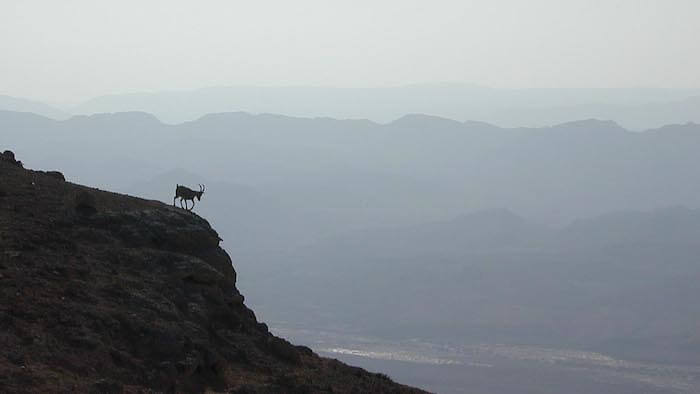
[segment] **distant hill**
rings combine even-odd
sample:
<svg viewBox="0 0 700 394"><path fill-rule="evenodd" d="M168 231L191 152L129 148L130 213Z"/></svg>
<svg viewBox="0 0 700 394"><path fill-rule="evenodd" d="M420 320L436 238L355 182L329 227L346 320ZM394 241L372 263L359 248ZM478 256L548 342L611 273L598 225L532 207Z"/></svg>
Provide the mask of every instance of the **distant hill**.
<svg viewBox="0 0 700 394"><path fill-rule="evenodd" d="M481 121L504 127L543 127L586 118L611 119L631 130L641 130L659 127L668 124L692 122L700 123L700 89L653 89L649 88L601 89L496 89L456 83L445 83L376 88L271 87L251 86L214 87L192 90L148 92L106 95L93 98L70 108L59 109L37 101L0 95L0 110L36 113L53 119L64 120L75 114L90 115L100 113L129 112L149 112L169 125L195 120L208 114L227 112L272 113L300 117L328 117L340 119L367 119L381 123L388 123L408 113L421 113L462 121Z"/></svg>
<svg viewBox="0 0 700 394"><path fill-rule="evenodd" d="M0 95L0 110L6 111L27 112L33 113L57 120L63 120L68 118L72 115L64 111L43 103L35 101L3 95Z"/></svg>
<svg viewBox="0 0 700 394"><path fill-rule="evenodd" d="M700 122L700 90L685 89L527 89L513 90L488 88L470 85L445 83L379 88L268 87L248 86L216 87L186 91L170 91L101 96L87 101L72 109L73 113L87 114L105 112L141 111L152 113L165 122L173 124L196 119L208 113L242 111L254 113L272 113L304 117L331 117L341 119L368 119L378 122L387 123L408 113L422 113L459 120L471 120L488 122L504 127L541 127L586 118L612 119L630 129L641 130L660 126L671 123Z"/></svg>

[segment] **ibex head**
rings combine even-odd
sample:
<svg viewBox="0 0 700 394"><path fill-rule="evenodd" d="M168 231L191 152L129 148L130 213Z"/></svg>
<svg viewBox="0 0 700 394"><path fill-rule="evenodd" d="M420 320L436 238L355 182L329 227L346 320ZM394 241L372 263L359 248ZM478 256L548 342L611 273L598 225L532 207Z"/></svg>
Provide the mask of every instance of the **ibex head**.
<svg viewBox="0 0 700 394"><path fill-rule="evenodd" d="M196 192L195 193L195 197L199 200L197 201L201 201L201 198L205 191L205 185L199 184L200 188L200 191Z"/></svg>

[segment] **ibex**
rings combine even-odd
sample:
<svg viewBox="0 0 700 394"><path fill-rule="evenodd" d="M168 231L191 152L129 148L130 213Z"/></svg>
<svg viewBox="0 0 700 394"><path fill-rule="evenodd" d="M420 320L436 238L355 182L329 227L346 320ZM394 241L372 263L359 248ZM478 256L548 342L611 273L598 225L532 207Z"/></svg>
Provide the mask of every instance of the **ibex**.
<svg viewBox="0 0 700 394"><path fill-rule="evenodd" d="M194 208L195 204L194 199L200 200L205 191L205 186L200 183L200 191L195 191L184 186L177 184L176 189L175 196L173 200L173 206L175 206L175 200L180 197L180 206L186 210L190 211ZM187 205L187 201L192 201L192 207L188 208ZM183 205L183 200L184 202L184 208Z"/></svg>

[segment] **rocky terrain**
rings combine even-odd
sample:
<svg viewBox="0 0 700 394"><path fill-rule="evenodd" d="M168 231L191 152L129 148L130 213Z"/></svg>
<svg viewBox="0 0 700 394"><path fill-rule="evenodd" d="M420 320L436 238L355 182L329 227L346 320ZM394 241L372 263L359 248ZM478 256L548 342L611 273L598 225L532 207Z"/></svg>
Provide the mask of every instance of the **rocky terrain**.
<svg viewBox="0 0 700 394"><path fill-rule="evenodd" d="M317 392L356 393L379 392L421 392L392 382L388 377L317 356L310 349L271 335L264 323L258 322L236 287L236 275L229 255L219 246L220 238L207 221L192 213L157 202L98 190L66 182L60 172L29 171L8 151L0 156L0 348L0 392L79 392L114 393L193 392L272 393Z"/></svg>

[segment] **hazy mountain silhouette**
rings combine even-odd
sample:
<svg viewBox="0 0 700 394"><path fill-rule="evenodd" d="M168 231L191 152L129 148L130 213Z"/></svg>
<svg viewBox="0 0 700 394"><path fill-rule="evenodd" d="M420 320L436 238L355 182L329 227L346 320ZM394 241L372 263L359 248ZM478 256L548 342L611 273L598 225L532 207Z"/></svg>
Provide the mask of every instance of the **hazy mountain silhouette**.
<svg viewBox="0 0 700 394"><path fill-rule="evenodd" d="M263 87L249 86L217 87L185 91L173 91L108 95L89 100L72 109L74 113L86 114L103 112L146 111L154 114L166 123L177 123L196 119L208 113L239 111L258 113L275 113L304 117L365 118L380 122L388 122L407 113L424 113L460 120L479 120L507 127L527 126L540 127L564 122L574 119L595 118L612 119L628 128L641 130L671 123L700 122L700 90L682 89L497 89L454 83L442 83L380 88Z"/></svg>
<svg viewBox="0 0 700 394"><path fill-rule="evenodd" d="M388 124L325 118L308 119L265 114L228 113L208 115L197 120L170 126L145 113L123 113L80 116L59 122L27 113L0 112L0 126L4 131L4 140L29 162L37 166L66 168L66 172L80 181L126 191L136 182L145 181L178 167L224 183L241 184L278 199L292 210L303 211L336 230L346 231L387 224L409 224L453 217L463 212L504 207L547 224L564 224L574 219L622 209L650 209L671 205L700 206L700 174L694 170L700 166L700 126L693 124L670 126L644 132L630 132L609 121L585 120L537 129L505 129L477 122L462 123L423 115L409 115Z"/></svg>
<svg viewBox="0 0 700 394"><path fill-rule="evenodd" d="M289 257L293 263L290 267L295 283L306 283L300 294L291 295L280 304L273 305L268 299L288 291L281 282L291 274L267 277L258 286L277 289L259 296L262 314L281 316L299 312L319 326L343 324L377 335L395 338L431 335L433 340L503 343L530 343L601 351L633 359L695 363L696 348L700 345L695 330L700 309L695 301L700 295L695 279L700 273L696 258L700 250L700 211L677 207L645 212L620 212L580 221L561 229L547 228L531 223L507 211L489 211L463 216L455 220L408 227L358 232L299 250ZM325 311L328 315L318 315L317 310ZM301 299L316 301L302 304Z"/></svg>
<svg viewBox="0 0 700 394"><path fill-rule="evenodd" d="M62 120L70 117L69 113L41 102L24 99L0 94L0 110L5 111L28 112L37 114L57 120Z"/></svg>

